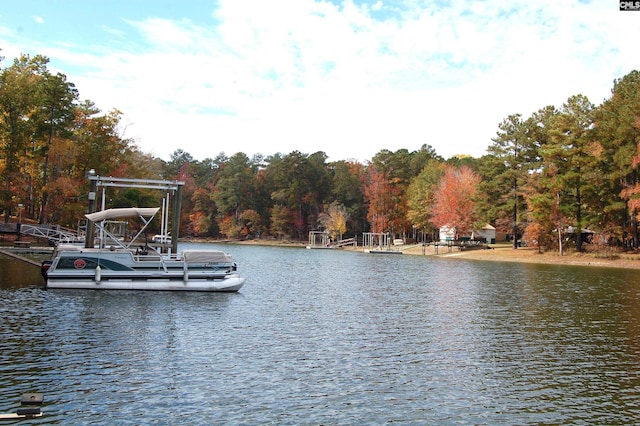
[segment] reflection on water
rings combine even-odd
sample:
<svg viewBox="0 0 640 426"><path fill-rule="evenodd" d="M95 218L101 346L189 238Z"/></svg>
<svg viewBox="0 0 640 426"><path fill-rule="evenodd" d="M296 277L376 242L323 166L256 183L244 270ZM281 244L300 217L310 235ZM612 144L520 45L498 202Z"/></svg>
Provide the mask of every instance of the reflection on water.
<svg viewBox="0 0 640 426"><path fill-rule="evenodd" d="M247 282L239 294L81 291L48 291L32 286L0 289L0 412L13 411L23 392L44 391L47 424L83 423L256 424L456 423L469 424L593 424L630 423L639 417L640 375L640 291L633 271L491 263L409 256L384 256L334 251L263 247L224 246L236 259Z"/></svg>
<svg viewBox="0 0 640 426"><path fill-rule="evenodd" d="M10 258L6 256L0 255L0 289L7 288L12 288L32 286L44 286L44 281L40 274L40 268L15 259Z"/></svg>

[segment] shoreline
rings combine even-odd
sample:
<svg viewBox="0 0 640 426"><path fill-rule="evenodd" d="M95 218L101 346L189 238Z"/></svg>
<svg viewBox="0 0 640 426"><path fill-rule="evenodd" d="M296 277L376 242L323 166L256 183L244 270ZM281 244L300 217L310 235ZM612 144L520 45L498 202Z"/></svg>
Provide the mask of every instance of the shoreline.
<svg viewBox="0 0 640 426"><path fill-rule="evenodd" d="M497 244L488 249L479 249L446 253L441 252L436 254L433 246L427 246L424 255L421 246L401 250L404 255L421 256L436 256L444 258L458 258L471 260L541 264L594 267L599 267L629 269L640 269L640 255L620 253L615 255L615 258L609 258L593 253L580 253L570 252L560 257L556 252L545 252L539 253L537 248L522 247L514 250L511 246ZM252 240L244 241L222 240L208 240L200 242L211 242L228 244L276 246L305 248L307 244L300 242L273 240ZM356 251L363 251L362 247L344 247L335 250ZM191 242L198 242L197 238Z"/></svg>
<svg viewBox="0 0 640 426"><path fill-rule="evenodd" d="M522 248L514 249L510 247L499 247L494 249L476 250L438 255L445 257L457 257L472 260L507 262L542 264L565 266L604 267L609 268L632 269L640 269L640 260L631 258L632 255L625 259L625 254L613 259L609 258L599 257L595 254L591 253L568 253L562 256L557 253L547 252L539 253L536 248Z"/></svg>
<svg viewBox="0 0 640 426"><path fill-rule="evenodd" d="M574 266L615 268L624 269L640 269L640 254L626 253L616 253L608 259L604 254L590 253L580 253L570 252L561 257L555 252L545 252L539 253L537 249L524 247L514 249L509 245L499 244L492 246L488 249L479 249L463 251L444 252L447 248L440 248L440 253L436 254L434 246L430 245L424 248L424 255L422 246L415 246L401 250L404 255L419 256L437 256L443 258L476 260L481 261L508 262ZM306 243L287 240L222 240L193 238L181 240L185 242L248 245L275 246L305 249ZM0 244L0 250L7 253L0 253L6 256L16 251L6 244ZM346 246L334 250L355 251L363 252L364 248L360 247ZM21 253L15 253L14 258L19 258Z"/></svg>

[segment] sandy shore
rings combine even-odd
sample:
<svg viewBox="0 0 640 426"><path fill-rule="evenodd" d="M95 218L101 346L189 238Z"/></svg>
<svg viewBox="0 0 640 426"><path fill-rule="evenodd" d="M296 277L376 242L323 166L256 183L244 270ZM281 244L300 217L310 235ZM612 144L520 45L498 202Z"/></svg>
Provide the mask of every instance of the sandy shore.
<svg viewBox="0 0 640 426"><path fill-rule="evenodd" d="M621 254L614 258L607 258L589 253L568 253L563 256L559 256L557 252L539 253L537 249L531 248L522 248L514 249L510 247L497 247L493 249L483 249L443 254L439 254L436 256L456 257L477 260L529 263L584 266L599 267L625 268L630 269L640 269L640 258L636 255L629 255ZM409 249L407 253L411 251L416 249Z"/></svg>

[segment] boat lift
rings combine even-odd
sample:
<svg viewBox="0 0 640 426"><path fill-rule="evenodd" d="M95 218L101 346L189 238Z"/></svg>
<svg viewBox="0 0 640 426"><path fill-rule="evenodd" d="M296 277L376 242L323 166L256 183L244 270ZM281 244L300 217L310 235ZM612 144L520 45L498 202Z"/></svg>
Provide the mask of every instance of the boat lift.
<svg viewBox="0 0 640 426"><path fill-rule="evenodd" d="M323 231L309 231L309 244L305 247L308 249L323 249L332 248L330 237L329 233L325 230Z"/></svg>
<svg viewBox="0 0 640 426"><path fill-rule="evenodd" d="M185 183L184 181L176 181L106 177L97 175L94 169L91 169L88 174L88 178L90 183L90 188L88 196L89 202L88 214L96 213L97 197L97 191L100 187L103 189L102 200L102 210L104 210L105 195L104 190L107 187L130 188L151 189L162 190L167 193L166 200L163 198L163 214L161 228L163 232L169 232L168 225L169 193L174 195L172 228L170 233L173 237L171 240L172 252L177 253L178 238L180 222L182 189ZM92 248L94 244L95 234L95 225L90 219L87 224L85 244L85 248Z"/></svg>
<svg viewBox="0 0 640 426"><path fill-rule="evenodd" d="M365 249L374 250L374 249L381 250L390 250L391 242L390 234L388 232L384 233L366 232L363 235L363 246Z"/></svg>

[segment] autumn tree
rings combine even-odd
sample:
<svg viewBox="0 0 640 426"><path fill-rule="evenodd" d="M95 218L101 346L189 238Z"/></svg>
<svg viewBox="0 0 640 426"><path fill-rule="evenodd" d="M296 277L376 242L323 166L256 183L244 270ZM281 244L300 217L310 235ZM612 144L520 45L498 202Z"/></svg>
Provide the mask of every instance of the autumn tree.
<svg viewBox="0 0 640 426"><path fill-rule="evenodd" d="M388 213L393 203L391 195L392 190L391 185L388 179L388 174L381 171L375 165L370 165L367 169L364 186L364 195L365 199L368 204L367 219L371 227L371 231L375 233L380 233L389 232L389 226Z"/></svg>
<svg viewBox="0 0 640 426"><path fill-rule="evenodd" d="M74 119L75 103L78 98L78 93L73 83L67 81L66 76L60 73L53 75L44 68L37 94L37 107L34 111L32 119L37 123L36 132L33 136L34 153L39 154L36 158L42 164L41 177L42 192L41 199L41 209L39 217L40 224L47 221L46 212L49 194L47 186L49 182L49 152L55 139L63 144L71 138ZM55 168L51 172L51 178L55 180L58 176L67 179L71 176L61 176Z"/></svg>
<svg viewBox="0 0 640 426"><path fill-rule="evenodd" d="M320 214L319 221L323 226L333 240L338 240L342 239L342 235L346 232L346 226L348 218L348 213L345 207L339 204L332 203L326 211Z"/></svg>
<svg viewBox="0 0 640 426"><path fill-rule="evenodd" d="M406 191L413 176L411 166L412 153L405 149L401 149L394 152L385 149L377 153L373 158L371 163L375 168L375 173L382 173L386 181L385 194L379 194L384 200L384 218L388 231L394 234L399 234L405 236L410 227L410 224L407 217L407 204Z"/></svg>
<svg viewBox="0 0 640 426"><path fill-rule="evenodd" d="M118 170L132 170L136 168L135 161L140 159L133 140L121 136L121 128L122 112L116 109L104 113L90 100L81 101L75 111L75 129L72 137L74 142L77 158L77 174L84 177L89 169L94 169L98 175L109 175L120 176ZM146 173L157 172L157 167L151 167ZM148 178L161 178L156 175L147 175Z"/></svg>
<svg viewBox="0 0 640 426"><path fill-rule="evenodd" d="M20 160L26 151L32 135L36 130L34 126L35 122L31 118L37 107L37 93L43 70L48 62L47 58L39 55L32 58L27 55L23 55L13 61L12 67L4 68L0 74L0 152L2 153L0 167L0 177L2 184L0 191L2 207L5 213L5 222L9 220L9 215L18 202L26 201L30 194L23 192L20 188L29 187L34 182L21 182ZM32 202L27 204L27 211L33 212ZM35 171L31 178L36 179L38 175Z"/></svg>
<svg viewBox="0 0 640 426"><path fill-rule="evenodd" d="M434 234L434 229L431 222L432 209L436 190L441 179L445 172L446 166L443 162L432 159L424 167L420 174L413 178L407 190L408 206L408 218L414 227L421 229L426 233L430 234Z"/></svg>
<svg viewBox="0 0 640 426"><path fill-rule="evenodd" d="M212 189L205 186L197 185L191 197L191 200L193 208L189 216L189 220L192 225L193 234L196 236L204 236L211 235L215 232L214 223L215 204L211 198Z"/></svg>
<svg viewBox="0 0 640 426"><path fill-rule="evenodd" d="M239 238L241 229L237 222L233 216L225 216L218 220L218 226L221 234L228 238Z"/></svg>
<svg viewBox="0 0 640 426"><path fill-rule="evenodd" d="M252 209L248 209L243 211L238 220L238 223L240 227L240 233L242 237L251 237L260 238L264 231L264 227L262 218L259 213Z"/></svg>
<svg viewBox="0 0 640 426"><path fill-rule="evenodd" d="M40 187L43 193L40 204L41 208L39 222L44 223L53 223L71 227L75 227L78 219L82 216L87 207L77 203L86 188L86 179L82 179L73 173L76 165L75 147L70 139L62 138L55 138L47 151L48 162L54 167L54 173L46 184Z"/></svg>
<svg viewBox="0 0 640 426"><path fill-rule="evenodd" d="M560 208L559 202L561 189L558 185L559 181L556 177L557 169L546 167L544 173L537 171L533 172L525 188L525 196L527 204L528 221L525 230L525 238L531 245L537 247L541 252L544 248L557 247L562 255L562 238L557 239L557 235L562 236L561 230L567 226L568 220L566 216Z"/></svg>
<svg viewBox="0 0 640 426"><path fill-rule="evenodd" d="M477 187L480 181L480 176L467 166L456 168L452 166L448 166L443 175L435 192L434 197L433 211L431 221L434 226L439 229L444 226L455 229L457 235L464 235L472 232L476 223L475 203Z"/></svg>
<svg viewBox="0 0 640 426"><path fill-rule="evenodd" d="M362 187L365 170L364 166L360 163L355 161L346 161L342 160L328 164L332 176L331 189L331 200L336 203L345 207L347 215L347 231L352 235L356 235L363 232L363 222L366 215L366 211Z"/></svg>
<svg viewBox="0 0 640 426"><path fill-rule="evenodd" d="M222 152L214 158L206 158L202 161L198 161L194 159L188 154L183 151L179 152L174 152L173 160L177 163L188 162L189 177L191 192L190 201L192 209L189 215L189 220L191 224L191 230L194 236L216 236L220 234L218 210L214 199L215 187L218 182L221 170L229 159ZM162 173L170 176L171 170L176 164L165 164L164 172Z"/></svg>

